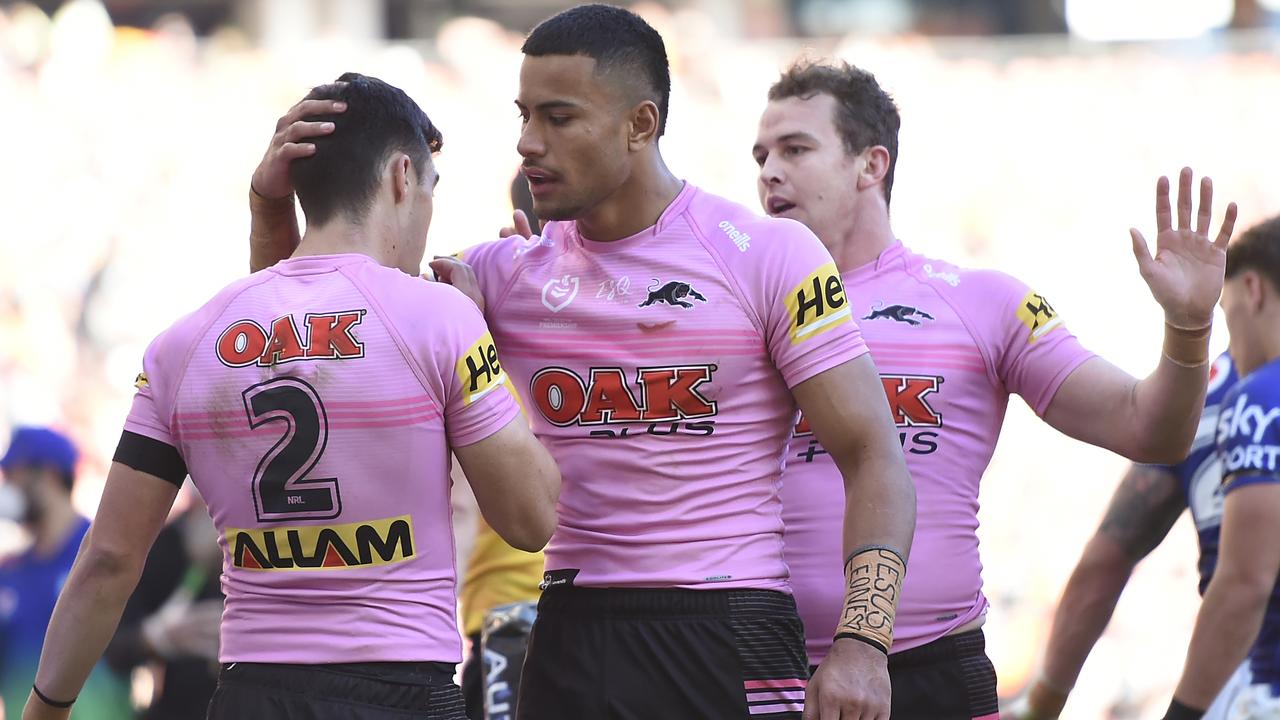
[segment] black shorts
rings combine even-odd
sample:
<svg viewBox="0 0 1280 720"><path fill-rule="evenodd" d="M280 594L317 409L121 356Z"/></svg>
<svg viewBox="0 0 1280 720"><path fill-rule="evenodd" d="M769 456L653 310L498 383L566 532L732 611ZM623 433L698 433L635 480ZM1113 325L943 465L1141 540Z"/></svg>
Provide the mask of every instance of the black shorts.
<svg viewBox="0 0 1280 720"><path fill-rule="evenodd" d="M516 720L800 720L808 674L802 625L790 594L759 590L618 589L612 588L553 588L544 593L533 628L521 684Z"/></svg>
<svg viewBox="0 0 1280 720"><path fill-rule="evenodd" d="M895 720L998 720L998 701L996 672L985 652L985 639L981 629L942 638L923 646L890 655L888 665L892 688L891 717Z"/></svg>
<svg viewBox="0 0 1280 720"><path fill-rule="evenodd" d="M483 663L483 658L481 650L481 636L478 632L468 637L471 644L470 654L462 666L461 681L461 689L464 697L465 713L469 720L484 720L484 701L485 689Z"/></svg>
<svg viewBox="0 0 1280 720"><path fill-rule="evenodd" d="M321 665L234 663L223 665L207 716L208 720L243 720L248 718L308 720L466 720L460 691L453 682L454 666L449 663L364 663Z"/></svg>

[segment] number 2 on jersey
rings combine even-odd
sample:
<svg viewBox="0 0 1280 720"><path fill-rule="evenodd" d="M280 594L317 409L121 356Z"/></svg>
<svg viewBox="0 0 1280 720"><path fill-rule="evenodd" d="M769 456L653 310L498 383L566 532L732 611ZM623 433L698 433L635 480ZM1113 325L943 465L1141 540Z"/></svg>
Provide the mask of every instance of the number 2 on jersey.
<svg viewBox="0 0 1280 720"><path fill-rule="evenodd" d="M282 377L252 386L243 392L244 404L251 428L283 428L284 433L258 463L253 480L253 497L257 518L261 522L293 520L302 518L327 519L338 517L342 510L337 478L305 478L319 460L327 445L328 423L326 411L316 390L300 378Z"/></svg>

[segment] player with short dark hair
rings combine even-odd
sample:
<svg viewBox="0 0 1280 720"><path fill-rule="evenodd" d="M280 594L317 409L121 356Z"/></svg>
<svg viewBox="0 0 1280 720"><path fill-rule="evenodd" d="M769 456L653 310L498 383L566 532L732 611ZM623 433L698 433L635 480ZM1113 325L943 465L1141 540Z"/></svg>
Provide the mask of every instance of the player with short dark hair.
<svg viewBox="0 0 1280 720"><path fill-rule="evenodd" d="M316 141L324 152L295 163L288 174L311 221L292 257L231 285L160 335L146 351L133 405L111 467L95 523L66 584L48 632L36 681L23 718L66 718L92 664L100 657L188 470L218 528L226 595L219 658L223 665L208 718L335 717L387 720L409 716L463 720L462 698L451 677L462 656L457 624L449 471L451 450L459 459L486 519L510 544L530 550L541 548L553 528L559 473L506 388L506 377L481 313L461 292L418 278L438 175L432 158L442 139L428 117L403 91L374 78L350 73L311 92L292 112L339 130Z"/></svg>
<svg viewBox="0 0 1280 720"><path fill-rule="evenodd" d="M1228 248L1222 306L1230 332L1229 351L1241 379L1223 398L1216 430L1216 446L1223 473L1223 501L1218 562L1200 608L1185 667L1165 720L1195 720L1202 717L1238 666L1247 659L1248 677L1228 711L1231 719L1258 720L1280 716L1280 496L1280 396L1280 263L1280 218L1273 218L1246 231Z"/></svg>
<svg viewBox="0 0 1280 720"><path fill-rule="evenodd" d="M669 84L665 51L659 34L628 10L585 4L550 18L528 35L517 103L523 122L517 146L543 228L541 237L509 237L432 264L438 275L481 300L505 362L533 416L535 430L556 457L565 478L557 530L547 549L545 585L522 679L518 718L796 718L808 715L884 718L888 711L887 648L914 520L913 491L894 437L880 385L860 339L830 256L802 224L768 219L680 180L666 166L659 148ZM809 682L802 627L790 594L783 555L778 484L786 441L798 404L838 461L849 501L847 520L829 539L842 537L849 581L848 616L824 671ZM282 200L255 220L253 258L266 263L287 251L289 203ZM258 174L275 175L283 157L270 150Z"/></svg>
<svg viewBox="0 0 1280 720"><path fill-rule="evenodd" d="M884 147L887 154L887 165L880 185L886 206L890 204L898 154L898 137L901 121L897 105L890 95L882 89L874 75L867 71L848 64L832 65L817 63L801 63L788 68L768 90L768 100L778 101L794 98L807 99L826 94L835 100L832 116L834 127L847 154L856 155L871 147Z"/></svg>
<svg viewBox="0 0 1280 720"><path fill-rule="evenodd" d="M1153 260L1136 229L1132 241L1142 275L1166 313L1165 347L1157 371L1140 381L1084 349L1046 299L1015 278L991 270L969 270L911 252L892 233L889 208L900 121L896 105L870 73L849 65L803 62L786 70L770 90L753 153L760 168L758 187L761 204L770 215L806 223L832 253L879 371L919 499L912 568L903 587L897 631L888 664L893 687L893 720L985 720L998 716L995 669L986 655L982 626L986 612L977 539L979 482L994 451L1010 393L1021 395L1038 415L1068 435L1143 461L1175 461L1184 457L1194 435L1207 381L1209 325L1222 282L1224 251L1236 212L1232 205L1215 244L1208 241L1212 187L1204 180L1196 230L1192 230L1191 172L1185 169L1179 181L1177 230L1173 228L1167 179L1157 188L1158 253ZM787 558L808 637L811 662L820 663L842 616L842 597L831 589L842 558L828 539L839 524L840 477L823 441L802 417L791 444L783 487Z"/></svg>
<svg viewBox="0 0 1280 720"><path fill-rule="evenodd" d="M595 61L593 72L599 76L607 75L609 86L627 106L645 100L654 102L657 112L656 137L664 136L668 118L671 83L669 66L663 39L655 29L637 15L609 5L583 5L560 14L540 24L528 35L520 50L526 57L579 56L591 58Z"/></svg>

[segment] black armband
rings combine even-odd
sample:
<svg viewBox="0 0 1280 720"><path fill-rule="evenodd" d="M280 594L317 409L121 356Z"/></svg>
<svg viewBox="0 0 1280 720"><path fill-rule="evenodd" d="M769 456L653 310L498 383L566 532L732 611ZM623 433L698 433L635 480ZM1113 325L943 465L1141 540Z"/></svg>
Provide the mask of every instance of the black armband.
<svg viewBox="0 0 1280 720"><path fill-rule="evenodd" d="M118 444L113 460L141 472L153 475L180 487L188 474L187 466L177 449L170 445L152 438L125 430Z"/></svg>

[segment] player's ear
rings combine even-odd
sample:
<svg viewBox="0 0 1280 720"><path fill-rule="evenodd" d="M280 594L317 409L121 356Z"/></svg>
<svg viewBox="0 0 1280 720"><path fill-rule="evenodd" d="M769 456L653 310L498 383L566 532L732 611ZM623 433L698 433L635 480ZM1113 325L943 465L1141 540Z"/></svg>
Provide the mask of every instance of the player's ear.
<svg viewBox="0 0 1280 720"><path fill-rule="evenodd" d="M860 154L863 161L863 166L858 176L858 190L863 191L883 183L889 171L890 163L890 155L888 149L882 146L877 145L868 148Z"/></svg>
<svg viewBox="0 0 1280 720"><path fill-rule="evenodd" d="M1252 270L1246 270L1242 276L1249 308L1256 312L1261 310L1269 303L1276 303L1280 298L1274 289L1269 287L1269 283L1259 274Z"/></svg>
<svg viewBox="0 0 1280 720"><path fill-rule="evenodd" d="M393 198L397 205L412 197L413 185L416 181L411 160L406 153L394 153L389 161L387 170L391 180Z"/></svg>
<svg viewBox="0 0 1280 720"><path fill-rule="evenodd" d="M657 105L651 100L643 100L631 108L629 116L628 149L634 151L638 150L656 141L660 124L660 114Z"/></svg>

